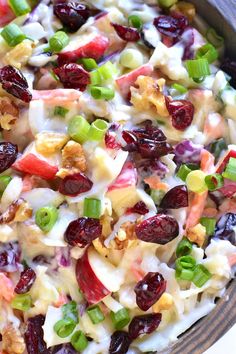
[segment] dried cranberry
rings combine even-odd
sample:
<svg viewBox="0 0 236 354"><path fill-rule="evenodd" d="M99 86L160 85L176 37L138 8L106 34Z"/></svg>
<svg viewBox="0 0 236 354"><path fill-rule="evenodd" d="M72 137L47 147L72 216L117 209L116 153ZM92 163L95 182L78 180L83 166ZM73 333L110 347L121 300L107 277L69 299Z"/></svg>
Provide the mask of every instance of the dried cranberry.
<svg viewBox="0 0 236 354"><path fill-rule="evenodd" d="M232 244L236 246L236 237L234 229L236 225L236 214L232 213L227 213L221 217L218 221L216 225L215 231L213 237L213 238L217 238L223 240L227 240L231 242Z"/></svg>
<svg viewBox="0 0 236 354"><path fill-rule="evenodd" d="M76 1L70 1L70 0L67 2L63 2L55 3L53 7L54 11L54 13L61 21L67 28L69 31L74 32L78 30L87 20L90 16L91 14L90 10L86 5Z"/></svg>
<svg viewBox="0 0 236 354"><path fill-rule="evenodd" d="M76 196L80 194L88 191L92 188L93 184L93 182L85 175L81 173L77 173L75 174L66 176L63 180L61 180L59 187L59 192L65 195L72 196Z"/></svg>
<svg viewBox="0 0 236 354"><path fill-rule="evenodd" d="M150 242L164 245L165 244L171 241L178 236L179 232L179 228L178 223L175 218L169 215L162 214L158 214L145 220L136 226L135 231L138 238L139 239L146 242Z"/></svg>
<svg viewBox="0 0 236 354"><path fill-rule="evenodd" d="M7 244L2 244L0 247L0 271L7 272L15 272L18 268L19 264L18 264L20 257L20 252L18 246L18 244L6 243Z"/></svg>
<svg viewBox="0 0 236 354"><path fill-rule="evenodd" d="M114 23L111 23L111 24L114 28L118 36L125 41L130 42L136 42L140 39L140 35L137 29L135 28L125 26Z"/></svg>
<svg viewBox="0 0 236 354"><path fill-rule="evenodd" d="M43 315L38 315L36 316L28 319L26 326L25 336L25 340L27 351L28 354L34 354L38 353L43 354L50 354L51 350L46 348L48 347L47 346L43 338L44 335L42 327L44 324L45 319Z"/></svg>
<svg viewBox="0 0 236 354"><path fill-rule="evenodd" d="M154 303L156 303L163 293L165 292L166 288L166 282L162 275L160 273L156 272L150 272L146 274L146 275L142 280L137 283L134 289L134 291L136 295L136 302L139 308L143 310L143 311L147 311Z"/></svg>
<svg viewBox="0 0 236 354"><path fill-rule="evenodd" d="M182 15L178 14L173 14L172 16L168 16L164 15L158 17L154 19L153 23L154 25L161 34L172 38L176 38L180 36L188 25L188 21L186 17Z"/></svg>
<svg viewBox="0 0 236 354"><path fill-rule="evenodd" d="M123 331L117 331L113 333L111 337L111 340L109 348L109 354L125 354L129 351L128 350L131 343L131 340L128 333Z"/></svg>
<svg viewBox="0 0 236 354"><path fill-rule="evenodd" d="M231 80L230 83L235 89L236 87L236 61L233 61L227 58L228 59L225 59L221 65L221 69L229 75L231 76Z"/></svg>
<svg viewBox="0 0 236 354"><path fill-rule="evenodd" d="M85 71L81 65L75 63L71 63L69 64L65 64L59 67L53 69L54 73L58 76L61 82L65 88L70 88L79 89L83 92L86 88L86 87L90 82L90 78L89 74L86 70Z"/></svg>
<svg viewBox="0 0 236 354"><path fill-rule="evenodd" d="M130 337L134 340L135 339L139 336L143 334L149 334L156 330L158 327L161 321L162 317L161 313L156 313L158 314L150 314L137 316L133 318L129 325L129 333Z"/></svg>
<svg viewBox="0 0 236 354"><path fill-rule="evenodd" d="M160 204L160 207L164 209L176 209L189 206L188 205L188 193L187 189L185 185L179 185L169 190L164 196Z"/></svg>
<svg viewBox="0 0 236 354"><path fill-rule="evenodd" d="M171 145L166 142L154 142L147 139L140 139L139 143L138 144L140 155L144 158L156 158L167 155L168 153L172 152L173 149L172 149Z"/></svg>
<svg viewBox="0 0 236 354"><path fill-rule="evenodd" d="M172 124L175 129L180 130L184 130L190 126L192 122L194 113L194 108L193 104L189 101L185 100L176 100L170 101L167 97L166 99L166 103L167 109L172 118Z"/></svg>
<svg viewBox="0 0 236 354"><path fill-rule="evenodd" d="M130 213L136 213L142 215L148 214L149 210L146 205L143 201L139 201L141 202L137 202L133 207L127 209L127 212Z"/></svg>
<svg viewBox="0 0 236 354"><path fill-rule="evenodd" d="M17 145L13 144L9 142L1 142L0 145L0 173L1 173L8 169L15 161L17 157L18 149Z"/></svg>
<svg viewBox="0 0 236 354"><path fill-rule="evenodd" d="M101 236L102 231L102 227L98 219L89 218L81 217L76 220L72 221L68 226L65 232L64 238L67 243L72 246L78 246L82 248L83 248L88 245L95 239Z"/></svg>
<svg viewBox="0 0 236 354"><path fill-rule="evenodd" d="M105 135L105 142L106 148L113 149L113 150L120 149L121 147L121 145L117 142L116 137L116 136L112 134L112 133L108 131Z"/></svg>
<svg viewBox="0 0 236 354"><path fill-rule="evenodd" d="M19 70L12 66L8 65L0 69L0 81L2 84L2 88L14 96L27 103L31 101L32 97L32 95L28 89L28 85L27 81L23 75Z"/></svg>
<svg viewBox="0 0 236 354"><path fill-rule="evenodd" d="M28 268L22 272L20 276L20 278L14 290L16 294L23 294L29 291L31 288L36 278L36 274L34 270L32 268Z"/></svg>

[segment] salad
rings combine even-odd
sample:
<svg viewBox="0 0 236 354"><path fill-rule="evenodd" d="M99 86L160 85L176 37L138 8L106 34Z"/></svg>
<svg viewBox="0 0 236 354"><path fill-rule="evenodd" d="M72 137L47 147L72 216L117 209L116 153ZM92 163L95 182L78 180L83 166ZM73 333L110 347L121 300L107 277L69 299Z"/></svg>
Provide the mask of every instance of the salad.
<svg viewBox="0 0 236 354"><path fill-rule="evenodd" d="M224 296L228 284L234 276L236 260L236 90L236 63L224 57L224 40L199 17L192 3L174 0L100 0L94 1L58 0L52 1L0 0L0 124L1 128L0 155L0 354L134 354L167 350L188 328L215 308L217 299Z"/></svg>

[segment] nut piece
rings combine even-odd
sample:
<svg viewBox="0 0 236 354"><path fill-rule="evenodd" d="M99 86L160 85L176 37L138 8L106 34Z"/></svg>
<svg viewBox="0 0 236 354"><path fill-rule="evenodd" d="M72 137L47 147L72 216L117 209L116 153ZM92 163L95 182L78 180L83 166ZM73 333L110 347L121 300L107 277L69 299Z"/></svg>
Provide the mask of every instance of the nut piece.
<svg viewBox="0 0 236 354"><path fill-rule="evenodd" d="M130 248L135 242L137 238L135 232L135 223L129 222L125 222L127 223L122 224L120 229L117 234L115 238L110 242L109 247L114 249L119 250Z"/></svg>
<svg viewBox="0 0 236 354"><path fill-rule="evenodd" d="M66 134L54 132L42 132L36 135L36 140L35 147L36 145L36 150L43 155L48 156L55 153L60 150L61 150L64 145L68 142L69 138Z"/></svg>
<svg viewBox="0 0 236 354"><path fill-rule="evenodd" d="M152 309L154 313L159 313L159 312L164 310L168 310L172 307L174 302L173 303L173 298L171 294L164 292L166 293L163 293L159 300L152 306Z"/></svg>
<svg viewBox="0 0 236 354"><path fill-rule="evenodd" d="M34 45L32 41L28 40L24 40L24 41L16 46L5 55L3 59L4 64L9 65L11 65L17 68L17 69L21 69L22 65L25 65L28 61L32 54Z"/></svg>
<svg viewBox="0 0 236 354"><path fill-rule="evenodd" d="M62 151L62 168L58 171L57 176L63 178L67 175L86 171L87 167L86 161L84 153L82 146L78 143L74 141L70 140L64 147Z"/></svg>
<svg viewBox="0 0 236 354"><path fill-rule="evenodd" d="M187 17L190 22L192 22L196 14L196 10L194 5L185 1L179 1L179 2L171 7L171 11L182 13L183 15Z"/></svg>
<svg viewBox="0 0 236 354"><path fill-rule="evenodd" d="M96 238L98 239L93 240L93 245L97 252L101 255L105 257L107 257L109 253L109 252L108 248L105 247L101 239L100 238Z"/></svg>
<svg viewBox="0 0 236 354"><path fill-rule="evenodd" d="M146 76L139 76L135 84L139 87L137 88L131 87L131 102L135 108L139 110L156 109L158 115L168 118L169 114L167 110L165 101L165 97L162 92L165 81L164 79L160 79L155 81L153 78Z"/></svg>
<svg viewBox="0 0 236 354"><path fill-rule="evenodd" d="M19 110L18 108L13 102L10 98L6 97L1 97L0 100L0 124L2 128L6 130L10 130L14 124L19 115Z"/></svg>
<svg viewBox="0 0 236 354"><path fill-rule="evenodd" d="M206 238L206 228L202 225L200 223L192 227L187 229L186 235L188 239L192 242L197 244L201 247L202 247Z"/></svg>
<svg viewBox="0 0 236 354"><path fill-rule="evenodd" d="M25 350L25 343L23 337L20 332L20 330L14 327L13 324L9 323L6 327L3 328L2 335L2 349L6 352L4 353L13 354L22 354Z"/></svg>
<svg viewBox="0 0 236 354"><path fill-rule="evenodd" d="M28 220L30 218L31 218L33 212L28 203L29 202L22 202L19 207L17 211L16 212L15 217L13 221L16 222L22 222Z"/></svg>

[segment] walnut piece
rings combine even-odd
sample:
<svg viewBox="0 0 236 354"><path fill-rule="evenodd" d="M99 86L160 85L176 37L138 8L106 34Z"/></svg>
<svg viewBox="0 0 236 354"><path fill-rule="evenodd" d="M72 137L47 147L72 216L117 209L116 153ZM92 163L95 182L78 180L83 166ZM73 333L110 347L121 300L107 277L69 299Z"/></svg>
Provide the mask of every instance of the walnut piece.
<svg viewBox="0 0 236 354"><path fill-rule="evenodd" d="M135 223L129 222L125 222L127 223L122 224L120 229L117 234L115 238L110 242L109 247L118 250L126 249L131 247L136 241L137 238L135 232Z"/></svg>
<svg viewBox="0 0 236 354"><path fill-rule="evenodd" d="M157 114L163 117L168 117L169 115L168 111L166 107L165 97L162 91L166 80L162 79L154 80L153 78L146 76L139 76L135 84L139 88L131 87L131 102L137 110L141 110L139 111L150 109L156 109Z"/></svg>
<svg viewBox="0 0 236 354"><path fill-rule="evenodd" d="M62 151L62 168L58 171L56 175L59 177L63 178L67 175L86 171L87 167L86 159L84 153L82 146L78 143L74 141L70 140L64 147Z"/></svg>
<svg viewBox="0 0 236 354"><path fill-rule="evenodd" d="M55 153L63 148L63 146L67 143L69 139L68 135L62 133L52 132L42 132L36 135L36 143L35 141L36 150L41 154L45 156L48 156Z"/></svg>
<svg viewBox="0 0 236 354"><path fill-rule="evenodd" d="M200 223L192 227L187 229L186 235L188 239L192 242L197 244L201 247L202 247L206 238L206 228L202 225Z"/></svg>
<svg viewBox="0 0 236 354"><path fill-rule="evenodd" d="M2 335L2 349L6 352L4 353L13 354L22 354L25 350L25 344L23 336L21 334L20 330L14 327L13 324L9 323L6 327L3 328Z"/></svg>
<svg viewBox="0 0 236 354"><path fill-rule="evenodd" d="M0 124L2 128L6 130L10 130L14 124L19 115L19 110L18 108L9 97L0 97Z"/></svg>

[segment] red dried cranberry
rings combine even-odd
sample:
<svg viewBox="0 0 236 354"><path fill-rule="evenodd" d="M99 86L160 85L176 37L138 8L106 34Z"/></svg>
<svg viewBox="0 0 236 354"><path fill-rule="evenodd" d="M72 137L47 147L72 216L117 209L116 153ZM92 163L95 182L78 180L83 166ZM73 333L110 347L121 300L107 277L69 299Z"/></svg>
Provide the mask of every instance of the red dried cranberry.
<svg viewBox="0 0 236 354"><path fill-rule="evenodd" d="M24 337L25 337L25 341L28 354L34 354L38 353L45 354L50 354L51 350L46 348L48 347L47 346L43 338L44 334L42 326L44 325L45 317L42 315L38 315L36 316L28 319L27 324L25 325L27 325Z"/></svg>
<svg viewBox="0 0 236 354"><path fill-rule="evenodd" d="M136 42L140 39L140 35L137 29L135 28L125 26L114 23L111 23L111 24L114 28L118 36L125 41L130 42Z"/></svg>
<svg viewBox="0 0 236 354"><path fill-rule="evenodd" d="M59 67L53 69L54 73L58 76L61 82L65 88L71 88L78 89L82 91L86 90L86 86L90 83L90 78L89 74L86 70L85 71L81 65L75 63L71 63L69 64L65 64Z"/></svg>
<svg viewBox="0 0 236 354"><path fill-rule="evenodd" d="M218 221L216 225L215 231L213 237L214 238L215 238L223 240L227 240L236 246L236 235L234 230L236 226L236 214L232 213L227 213L221 217Z"/></svg>
<svg viewBox="0 0 236 354"><path fill-rule="evenodd" d="M19 70L12 66L8 65L0 69L0 81L2 84L3 89L14 96L27 103L31 101L32 97L32 95L28 89L28 85L27 81L23 75Z"/></svg>
<svg viewBox="0 0 236 354"><path fill-rule="evenodd" d="M67 2L63 2L55 3L53 7L54 11L54 13L61 21L67 28L69 31L74 32L78 30L87 20L90 16L91 14L90 10L86 5L76 1L70 1L70 0Z"/></svg>
<svg viewBox="0 0 236 354"><path fill-rule="evenodd" d="M154 142L147 139L140 139L138 145L140 155L144 158L156 158L167 155L167 154L172 152L173 150L170 144L166 142Z"/></svg>
<svg viewBox="0 0 236 354"><path fill-rule="evenodd" d="M153 23L154 25L160 33L164 35L169 37L176 38L180 36L188 25L188 21L186 17L182 15L178 14L173 14L172 16L168 16L164 15L158 17L154 19Z"/></svg>
<svg viewBox="0 0 236 354"><path fill-rule="evenodd" d="M185 185L179 185L169 190L165 195L162 200L160 204L160 207L164 209L176 209L189 206L188 205L188 193L187 189Z"/></svg>
<svg viewBox="0 0 236 354"><path fill-rule="evenodd" d="M88 218L82 217L69 223L64 235L64 238L67 243L72 246L78 246L82 248L83 248L88 245L95 239L101 236L102 231L102 227L98 219Z"/></svg>
<svg viewBox="0 0 236 354"><path fill-rule="evenodd" d="M129 351L128 350L131 343L131 340L128 333L123 331L117 331L113 333L111 337L111 340L109 348L109 354L125 354Z"/></svg>
<svg viewBox="0 0 236 354"><path fill-rule="evenodd" d="M120 149L121 147L121 146L116 140L116 136L109 132L108 131L105 135L105 142L106 148L113 149L113 150Z"/></svg>
<svg viewBox="0 0 236 354"><path fill-rule="evenodd" d="M61 180L59 187L59 192L65 195L72 196L76 196L80 194L88 191L92 188L93 184L93 182L85 175L81 173L77 173L75 174L66 176L63 180Z"/></svg>
<svg viewBox="0 0 236 354"><path fill-rule="evenodd" d="M167 109L172 118L172 124L175 129L183 131L184 130L190 126L192 122L194 114L194 108L193 104L189 101L185 100L176 100L170 101L167 97L166 99L166 103Z"/></svg>
<svg viewBox="0 0 236 354"><path fill-rule="evenodd" d="M20 276L20 278L14 290L16 294L23 294L29 291L31 288L36 278L36 274L34 270L32 268L28 268L22 272Z"/></svg>
<svg viewBox="0 0 236 354"><path fill-rule="evenodd" d="M134 291L136 295L136 302L138 306L141 310L146 311L154 304L157 302L166 289L166 282L162 275L160 273L156 272L150 272L146 274L146 275L142 280L137 283L134 289Z"/></svg>
<svg viewBox="0 0 236 354"><path fill-rule="evenodd" d="M13 144L9 142L1 142L0 145L0 173L1 173L8 169L15 161L17 157L18 149L17 145Z"/></svg>
<svg viewBox="0 0 236 354"><path fill-rule="evenodd" d="M158 327L161 321L162 317L161 313L156 313L158 314L150 314L137 316L133 318L129 325L129 334L133 341L135 339L139 336L143 334L149 334L156 330Z"/></svg>
<svg viewBox="0 0 236 354"><path fill-rule="evenodd" d="M138 238L139 239L146 242L161 244L163 245L171 241L178 236L179 232L179 228L178 223L175 218L169 215L162 214L158 214L145 220L136 226L135 231Z"/></svg>
<svg viewBox="0 0 236 354"><path fill-rule="evenodd" d="M143 201L139 201L141 202L137 202L133 207L127 209L127 212L130 213L136 213L142 215L148 214L149 210L146 205Z"/></svg>

